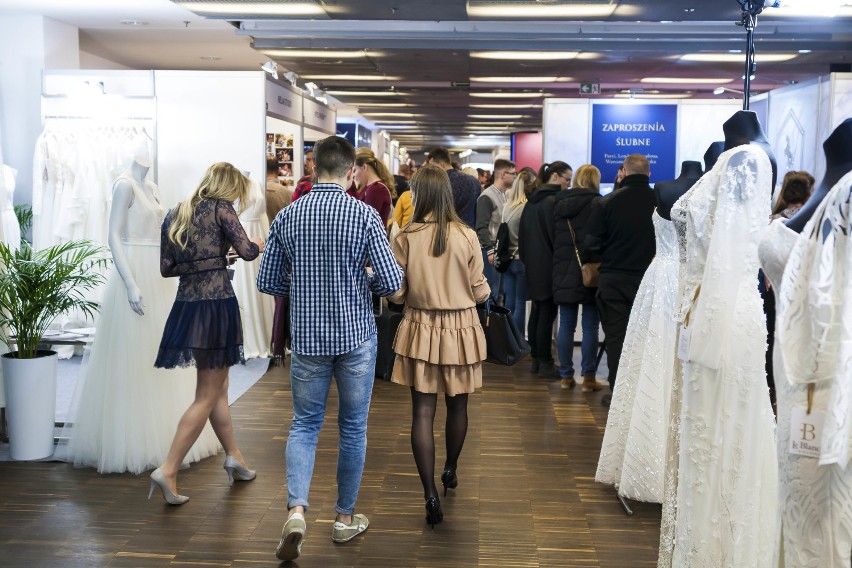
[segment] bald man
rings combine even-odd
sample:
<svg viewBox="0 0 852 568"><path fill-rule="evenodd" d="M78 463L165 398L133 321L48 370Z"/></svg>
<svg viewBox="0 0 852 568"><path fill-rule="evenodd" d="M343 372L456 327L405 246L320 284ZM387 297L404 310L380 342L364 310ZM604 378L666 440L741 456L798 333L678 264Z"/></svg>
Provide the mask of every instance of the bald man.
<svg viewBox="0 0 852 568"><path fill-rule="evenodd" d="M655 238L652 216L655 206L654 194L649 183L650 165L646 157L640 154L633 154L626 157L622 166L625 174L618 189L593 204L586 241L587 247L601 255L600 275L596 300L604 333L609 373L608 378L610 386L614 389L621 353L631 309L643 276L655 254ZM611 400L611 394L603 396L602 403L608 407Z"/></svg>

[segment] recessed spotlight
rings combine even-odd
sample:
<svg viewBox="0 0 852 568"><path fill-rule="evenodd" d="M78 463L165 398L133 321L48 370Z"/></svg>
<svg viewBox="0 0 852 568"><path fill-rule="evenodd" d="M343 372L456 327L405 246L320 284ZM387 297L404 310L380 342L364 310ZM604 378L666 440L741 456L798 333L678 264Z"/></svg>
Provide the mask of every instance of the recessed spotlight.
<svg viewBox="0 0 852 568"><path fill-rule="evenodd" d="M797 51L799 52L797 53L804 54L810 53L813 51L809 49L801 49Z"/></svg>
<svg viewBox="0 0 852 568"><path fill-rule="evenodd" d="M136 27L140 27L145 26L149 24L149 22L140 20L129 19L125 20L120 20L120 24L127 26Z"/></svg>

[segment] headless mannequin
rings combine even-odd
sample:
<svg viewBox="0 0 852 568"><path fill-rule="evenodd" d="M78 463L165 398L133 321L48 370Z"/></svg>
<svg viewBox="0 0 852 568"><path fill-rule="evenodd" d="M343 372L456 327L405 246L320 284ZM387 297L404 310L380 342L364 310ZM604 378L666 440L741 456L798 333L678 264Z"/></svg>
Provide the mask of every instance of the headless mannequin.
<svg viewBox="0 0 852 568"><path fill-rule="evenodd" d="M826 159L826 173L807 202L785 225L796 232L801 232L805 225L809 221L817 207L834 185L847 173L852 170L852 117L840 124L824 142L823 147Z"/></svg>
<svg viewBox="0 0 852 568"><path fill-rule="evenodd" d="M719 156L725 149L725 141L715 141L709 146L703 157L704 163L705 164L704 171L707 172L711 170L717 161Z"/></svg>
<svg viewBox="0 0 852 568"><path fill-rule="evenodd" d="M140 190L148 192L144 179L150 168L150 162L147 156L136 156L129 166L115 183L113 187L113 195L109 218L108 237L108 244L112 254L114 264L127 289L128 300L133 311L140 315L144 315L142 292L136 283L123 247L122 238L126 232L129 208L133 204L134 196L133 186L127 180L122 178L128 177L134 180ZM149 197L154 203L158 201L152 193Z"/></svg>
<svg viewBox="0 0 852 568"><path fill-rule="evenodd" d="M670 215L671 209L675 202L695 184L703 174L701 167L701 163L696 161L683 161L681 172L677 179L668 181L662 181L655 184L654 188L657 205L657 211L660 216L667 220L671 220Z"/></svg>
<svg viewBox="0 0 852 568"><path fill-rule="evenodd" d="M775 157L762 129L756 114L752 111L741 110L737 112L723 124L723 131L725 135L725 142L724 151L746 144L751 144L759 147L764 150L769 158L772 168L772 185L774 189L777 178L777 167Z"/></svg>

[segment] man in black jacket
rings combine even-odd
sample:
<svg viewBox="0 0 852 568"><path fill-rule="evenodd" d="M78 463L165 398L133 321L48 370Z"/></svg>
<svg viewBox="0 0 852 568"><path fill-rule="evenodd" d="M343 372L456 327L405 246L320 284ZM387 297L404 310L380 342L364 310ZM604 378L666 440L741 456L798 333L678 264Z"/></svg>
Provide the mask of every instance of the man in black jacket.
<svg viewBox="0 0 852 568"><path fill-rule="evenodd" d="M619 361L632 306L643 276L655 254L655 237L652 219L655 203L654 195L649 182L650 166L646 157L640 154L633 154L626 157L623 166L626 175L618 188L593 205L586 242L588 249L599 252L601 258L600 275L596 299L604 333L609 372L608 379L610 386L614 390ZM612 396L607 394L601 402L608 406Z"/></svg>

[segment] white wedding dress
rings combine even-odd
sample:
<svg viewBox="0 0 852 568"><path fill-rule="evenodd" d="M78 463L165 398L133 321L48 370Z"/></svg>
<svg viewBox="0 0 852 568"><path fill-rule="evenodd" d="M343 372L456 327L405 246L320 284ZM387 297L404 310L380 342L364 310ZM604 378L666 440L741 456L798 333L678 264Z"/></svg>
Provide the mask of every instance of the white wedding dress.
<svg viewBox="0 0 852 568"><path fill-rule="evenodd" d="M96 467L99 473L124 472L139 473L159 466L163 463L177 429L178 421L194 399L196 384L195 368L168 370L153 367L167 317L176 295L178 278L162 278L159 272L160 256L160 227L165 212L156 198L156 187L150 184L146 191L130 178L123 177L133 188L133 201L128 211L126 231L122 239L126 256L135 281L142 292L144 315L137 315L130 307L124 282L114 266L110 271L101 307L95 323L97 327L91 348L85 352L63 437L68 437L67 447L58 449L56 457L77 465ZM218 453L220 447L209 421L184 460L185 465Z"/></svg>
<svg viewBox="0 0 852 568"><path fill-rule="evenodd" d="M799 235L780 222L773 223L760 243L761 263L775 290L777 310L776 344L774 362L778 417L779 495L783 554L780 545L776 550L781 558L776 565L788 568L848 568L852 562L852 468L848 467L852 438L852 279L852 244L850 232L850 199L852 195L852 173L847 173L830 191ZM791 417L794 407L807 408L809 382L815 385L811 412L825 412L820 457L811 457L792 454L788 451L791 435L799 437L801 432L791 432Z"/></svg>
<svg viewBox="0 0 852 568"><path fill-rule="evenodd" d="M275 304L272 296L260 293L257 289L256 282L261 260L260 256L250 262L238 258L233 267L235 271L232 284L242 313L244 355L246 359L270 357ZM246 233L250 238L255 237L268 238L269 224L266 211L265 189L253 180L250 184L250 193L247 206L239 217Z"/></svg>
<svg viewBox="0 0 852 568"><path fill-rule="evenodd" d="M765 375L766 328L756 281L758 272L757 243L768 224L772 169L765 151L747 144L722 153L714 167L672 207L672 221L684 223L685 261L680 278L681 299L678 317L691 333L687 361L682 366L677 479L667 478L666 501L675 495L675 503L664 502L659 565L680 568L770 568L777 529L777 484L774 422Z"/></svg>
<svg viewBox="0 0 852 568"><path fill-rule="evenodd" d="M672 223L654 212L652 217L656 236L656 255L644 275L631 311L606 428L596 476L598 482L618 485L619 494L640 501L661 503L670 417L669 409L676 351L677 326L674 321L674 313L678 298L678 279L679 267L676 232Z"/></svg>

